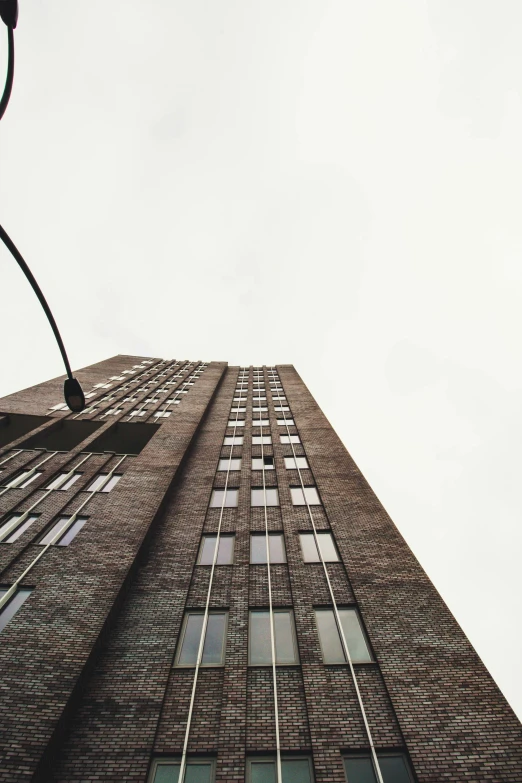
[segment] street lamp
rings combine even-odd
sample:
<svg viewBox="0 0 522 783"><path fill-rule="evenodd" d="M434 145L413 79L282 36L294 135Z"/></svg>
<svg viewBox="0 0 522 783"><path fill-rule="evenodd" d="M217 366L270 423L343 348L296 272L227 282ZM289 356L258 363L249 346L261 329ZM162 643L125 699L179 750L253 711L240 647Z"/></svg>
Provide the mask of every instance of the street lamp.
<svg viewBox="0 0 522 783"><path fill-rule="evenodd" d="M19 251L0 224L0 238L11 253L27 278L43 308L55 336L63 359L68 377L64 383L64 395L65 401L70 410L74 412L81 412L85 407L85 397L79 381L73 377L69 362L62 339L54 318L45 298L32 273ZM16 27L18 16L18 0L0 0L0 16L8 28L8 64L6 81L3 94L0 100L0 120L7 107L11 93L14 73L14 31Z"/></svg>

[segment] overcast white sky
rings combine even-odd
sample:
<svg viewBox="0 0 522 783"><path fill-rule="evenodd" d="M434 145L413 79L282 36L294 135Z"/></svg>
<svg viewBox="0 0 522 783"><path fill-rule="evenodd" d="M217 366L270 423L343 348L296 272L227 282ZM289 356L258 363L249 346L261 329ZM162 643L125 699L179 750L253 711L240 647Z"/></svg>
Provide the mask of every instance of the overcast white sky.
<svg viewBox="0 0 522 783"><path fill-rule="evenodd" d="M75 368L121 353L249 363L294 363L516 711L522 717L521 543L522 335L522 5L519 0L364 0L91 0L84 4L61 0L21 1L13 97L0 128L0 219L31 266L54 311ZM2 355L1 395L63 373L59 354L37 301L4 247L0 249ZM1 30L1 74L5 72L5 31Z"/></svg>

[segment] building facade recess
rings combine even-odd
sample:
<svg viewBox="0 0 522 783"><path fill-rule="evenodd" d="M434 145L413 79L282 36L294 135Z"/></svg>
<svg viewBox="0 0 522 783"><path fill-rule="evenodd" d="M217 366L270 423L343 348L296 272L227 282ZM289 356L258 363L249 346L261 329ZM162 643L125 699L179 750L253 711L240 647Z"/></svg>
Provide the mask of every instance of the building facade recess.
<svg viewBox="0 0 522 783"><path fill-rule="evenodd" d="M479 783L519 783L522 779L522 729L517 718L292 365L229 367L226 363L118 356L77 371L88 401L82 414L71 414L60 401L62 378L0 399L0 783L117 783L184 783L244 781L251 783L439 783L445 780Z"/></svg>

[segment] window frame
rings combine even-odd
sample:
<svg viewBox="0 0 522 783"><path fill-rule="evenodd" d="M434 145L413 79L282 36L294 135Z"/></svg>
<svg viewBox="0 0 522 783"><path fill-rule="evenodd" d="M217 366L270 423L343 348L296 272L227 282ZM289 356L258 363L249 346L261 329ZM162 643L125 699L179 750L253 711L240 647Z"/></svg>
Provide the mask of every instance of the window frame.
<svg viewBox="0 0 522 783"><path fill-rule="evenodd" d="M316 552L318 556L316 560L305 559L305 552L303 547L302 536L311 536L316 550L318 549L313 531L306 530L298 531L299 541L303 563L320 563L322 562L319 551ZM335 540L332 534L331 530L317 530L317 536L318 540L321 535L326 535L330 536L331 542L337 556L335 560L330 560L323 558L325 563L332 563L341 562L341 560Z"/></svg>
<svg viewBox="0 0 522 783"><path fill-rule="evenodd" d="M256 457L258 456L251 457L251 471L275 470L275 465L274 456L270 455L264 455L261 457ZM264 464L260 467L254 467L254 460L262 460ZM267 459L272 459L272 464L267 466L263 461Z"/></svg>
<svg viewBox="0 0 522 783"><path fill-rule="evenodd" d="M317 485L306 485L303 487L299 485L292 485L288 488L290 489L290 494L293 507L314 506L323 506L323 504L318 490ZM314 501L310 501L307 497L306 490L314 490L317 497L318 502ZM294 489L301 493L302 498L303 502L296 503L294 500Z"/></svg>
<svg viewBox="0 0 522 783"><path fill-rule="evenodd" d="M310 468L306 455L296 455L296 457L292 456L284 456L285 470L309 470ZM303 459L306 461L306 466L298 466L296 460ZM294 460L294 466L288 466L287 460Z"/></svg>
<svg viewBox="0 0 522 783"><path fill-rule="evenodd" d="M382 757L400 757L404 760L406 771L409 777L408 783L415 783L415 779L412 771L412 767L406 753L402 750L397 750L393 751L376 751L378 761L380 761ZM362 752L346 753L342 754L344 776L347 783L353 783L353 781L349 781L346 769L345 761L351 759L368 759L372 765L372 772L373 770L372 755L366 751L360 751ZM375 781L377 782L374 772Z"/></svg>
<svg viewBox="0 0 522 783"><path fill-rule="evenodd" d="M343 605L336 607L339 613L343 610L349 610L354 612L358 620L360 630L369 656L369 660L361 661L351 659L354 666L374 665L376 662L371 645L358 608L355 604L350 605ZM328 666L348 666L348 660L340 661L327 661L325 657L321 634L319 630L319 626L317 622L317 612L331 611L333 618L335 624L339 642L343 656L345 656L340 634L336 623L334 610L333 606L313 606L315 624L320 646L323 665Z"/></svg>
<svg viewBox="0 0 522 783"><path fill-rule="evenodd" d="M213 487L210 496L208 508L215 508L219 509L232 508L237 508L239 504L239 487ZM223 492L226 501L227 493L230 492L236 492L236 503L232 505L228 505L226 502L214 505L212 501L216 493Z"/></svg>
<svg viewBox="0 0 522 783"><path fill-rule="evenodd" d="M39 534L37 541L38 545L43 546L63 547L70 546L75 539L89 520L89 516L85 515L78 515L72 524L66 525L75 514L62 514L57 515L45 529ZM63 526L63 533L57 541L53 544L49 543L44 540L52 534L56 535L58 526L62 520L66 520ZM65 544L60 543L80 521L81 523L77 531L69 542Z"/></svg>
<svg viewBox="0 0 522 783"><path fill-rule="evenodd" d="M264 508L266 505L266 508L276 508L280 507L280 499L279 495L278 486L274 487L266 487L253 486L251 489L250 508ZM258 503L253 503L253 491L260 492L264 492L264 502L266 499L266 502ZM277 503L268 502L268 492L276 492Z"/></svg>
<svg viewBox="0 0 522 783"><path fill-rule="evenodd" d="M295 622L295 617L293 608L277 607L272 609L272 614L280 613L289 613L291 620L290 625L293 649L294 653L294 661L291 663L279 663L275 661L275 666L300 666L300 659ZM251 619L253 614L260 613L270 614L269 608L255 607L251 609L249 606L247 652L248 667L272 667L272 661L265 663L253 663L251 660ZM277 660L277 639L274 639L274 645Z"/></svg>
<svg viewBox="0 0 522 783"><path fill-rule="evenodd" d="M285 560L278 560L277 562L270 559L270 565L286 565L288 562L284 532L273 531L269 531L268 536L273 538L278 537L282 540L282 552ZM266 538L266 532L262 531L250 531L249 554L249 566L266 566L267 562L266 560L259 562L253 562L252 555L252 542L254 538ZM265 552L266 550L266 542L265 544ZM269 545L269 551L270 549L270 543Z"/></svg>
<svg viewBox="0 0 522 783"><path fill-rule="evenodd" d="M234 565L235 559L235 545L236 533L221 533L219 537L220 541L218 548L218 555L216 559L216 567L221 566ZM231 558L228 562L222 563L219 562L219 551L221 540L227 538L233 539L231 554ZM212 538L217 539L217 533L204 533L201 538L196 565L207 567L212 565L212 563L202 563L201 560L203 554L205 541L208 538Z"/></svg>
<svg viewBox="0 0 522 783"><path fill-rule="evenodd" d="M251 756L247 756L246 762L245 783L252 783L251 763L273 763L275 768L275 781L277 781L277 757L267 754L268 755ZM304 754L294 754L290 755L282 755L281 760L282 766L285 761L302 760L308 761L308 763L310 774L310 783L315 783L314 767L311 756Z"/></svg>
<svg viewBox="0 0 522 783"><path fill-rule="evenodd" d="M177 756L166 756L153 759L148 779L148 783L154 783L158 767L164 764L176 765L181 766L181 757ZM186 761L187 766L197 764L208 764L211 768L211 773L210 777L211 783L214 783L216 771L216 758L203 757L199 758L191 755Z"/></svg>
<svg viewBox="0 0 522 783"><path fill-rule="evenodd" d="M197 662L191 663L178 663L182 652L189 616L194 615L205 616L205 609L187 609L184 613L177 646L174 664L174 668L191 669L196 668ZM229 608L220 609L214 608L208 611L209 616L213 614L225 615L224 629L221 653L221 663L200 663L200 668L219 668L225 666L227 641L229 618ZM203 652L204 654L205 642L203 644ZM207 632L208 630L208 622L207 624ZM205 640L206 642L206 632L205 634Z"/></svg>
<svg viewBox="0 0 522 783"><path fill-rule="evenodd" d="M242 468L242 457L220 457L218 461L218 466L216 472L225 472L240 471ZM239 467L233 467L229 466L234 460L239 462ZM226 467L219 467L222 462L226 463L227 465Z"/></svg>
<svg viewBox="0 0 522 783"><path fill-rule="evenodd" d="M12 597L8 601L0 610L0 634L17 614L22 608L26 601L31 595L34 589L20 585L16 590ZM8 612L9 607L10 607L20 593L27 593L13 613L9 616L5 622L3 621ZM10 589L10 586L4 587L0 585L0 598Z"/></svg>

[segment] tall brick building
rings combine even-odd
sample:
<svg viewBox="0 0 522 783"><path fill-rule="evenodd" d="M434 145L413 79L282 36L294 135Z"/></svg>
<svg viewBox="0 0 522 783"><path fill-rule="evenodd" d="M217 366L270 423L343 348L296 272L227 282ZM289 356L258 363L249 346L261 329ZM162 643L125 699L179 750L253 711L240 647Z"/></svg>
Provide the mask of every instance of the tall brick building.
<svg viewBox="0 0 522 783"><path fill-rule="evenodd" d="M292 366L235 368L219 362L203 363L118 356L78 371L90 407L76 416L61 405L61 378L0 399L0 707L2 783L122 783L245 781L252 783L439 783L443 781L522 782L522 729L505 699Z"/></svg>

